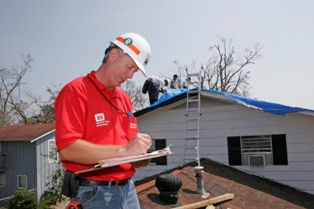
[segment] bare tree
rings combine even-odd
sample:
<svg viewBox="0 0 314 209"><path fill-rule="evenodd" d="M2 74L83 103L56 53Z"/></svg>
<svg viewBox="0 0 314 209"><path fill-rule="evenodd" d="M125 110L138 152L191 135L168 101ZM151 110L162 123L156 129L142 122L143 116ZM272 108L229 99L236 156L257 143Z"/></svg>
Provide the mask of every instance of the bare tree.
<svg viewBox="0 0 314 209"><path fill-rule="evenodd" d="M184 70L187 69L191 73L201 73L201 88L206 88L245 96L249 96L250 92L250 86L249 82L250 76L250 71L245 71L245 67L251 64L255 64L255 61L261 57L259 52L264 47L257 43L254 47L254 51L247 48L244 50L244 54L236 54L235 49L232 45L232 38L228 41L224 38L219 37L223 45L214 45L209 47L209 51L212 52L212 57L207 61L206 65L201 65L198 69L196 66L196 62L194 62L189 66L181 66L178 61L174 61L175 66L174 67L176 73L180 73L181 77L186 78Z"/></svg>
<svg viewBox="0 0 314 209"><path fill-rule="evenodd" d="M189 73L195 73L199 70L196 69L196 63L194 60L190 66L186 65L184 65L182 66L179 61L175 60L177 61L173 61L171 69L173 72L179 76L177 79L180 84L185 80L187 79L186 72L187 69L189 69ZM171 80L173 79L172 75L168 76L170 75L161 74L163 75L161 76ZM198 86L194 84L193 83L194 87L198 87ZM192 82L196 81L196 79L193 79ZM203 86L200 87L203 88Z"/></svg>
<svg viewBox="0 0 314 209"><path fill-rule="evenodd" d="M134 82L130 80L125 81L120 87L122 89L130 96L132 103L133 107L133 111L137 111L143 109L148 103L148 99L142 93L142 86L135 86L135 82Z"/></svg>
<svg viewBox="0 0 314 209"><path fill-rule="evenodd" d="M24 124L28 123L25 109L26 110L33 104L23 101L21 95L21 86L24 84L22 80L25 74L31 70L31 66L30 64L33 60L30 55L25 55L27 56L22 55L23 59L24 65L20 67L13 67L10 69L1 67L0 72L0 82L1 80L0 87L0 127L7 125L20 123Z"/></svg>
<svg viewBox="0 0 314 209"><path fill-rule="evenodd" d="M36 107L36 109L30 119L30 123L34 124L43 123L49 123L55 121L54 104L55 101L61 89L61 86L52 85L51 87L47 87L47 91L50 96L48 100L49 101L42 101L41 97L28 93L27 94Z"/></svg>

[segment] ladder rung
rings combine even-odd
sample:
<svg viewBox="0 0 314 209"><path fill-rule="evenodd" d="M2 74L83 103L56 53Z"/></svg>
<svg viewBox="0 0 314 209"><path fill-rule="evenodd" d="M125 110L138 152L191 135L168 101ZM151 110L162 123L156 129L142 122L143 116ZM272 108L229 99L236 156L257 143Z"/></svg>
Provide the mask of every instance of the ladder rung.
<svg viewBox="0 0 314 209"><path fill-rule="evenodd" d="M187 102L199 102L199 100L198 99L195 99L191 100L187 100Z"/></svg>
<svg viewBox="0 0 314 209"><path fill-rule="evenodd" d="M200 74L199 73L189 74L190 73L187 74L189 78L190 75L190 77L193 76L200 76Z"/></svg>
<svg viewBox="0 0 314 209"><path fill-rule="evenodd" d="M183 139L190 140L195 140L199 138L200 137L195 136L193 137L186 137Z"/></svg>
<svg viewBox="0 0 314 209"><path fill-rule="evenodd" d="M197 118L187 118L188 121L197 121L199 119Z"/></svg>
<svg viewBox="0 0 314 209"><path fill-rule="evenodd" d="M198 158L184 158L184 160L193 160L198 161Z"/></svg>
<svg viewBox="0 0 314 209"><path fill-rule="evenodd" d="M188 147L188 146L184 149L196 149L198 148L194 146Z"/></svg>
<svg viewBox="0 0 314 209"><path fill-rule="evenodd" d="M193 141L197 140L197 137L188 137L186 138L185 139L185 140L189 140L192 141L193 139Z"/></svg>
<svg viewBox="0 0 314 209"><path fill-rule="evenodd" d="M189 111L198 111L198 108L188 108L190 109L186 109Z"/></svg>

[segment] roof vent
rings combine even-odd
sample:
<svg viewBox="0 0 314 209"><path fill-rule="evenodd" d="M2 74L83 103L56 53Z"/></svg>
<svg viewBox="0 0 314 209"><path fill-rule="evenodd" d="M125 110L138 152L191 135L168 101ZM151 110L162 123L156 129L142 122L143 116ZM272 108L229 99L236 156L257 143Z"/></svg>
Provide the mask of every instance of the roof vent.
<svg viewBox="0 0 314 209"><path fill-rule="evenodd" d="M178 192L180 189L182 185L182 181L179 177L172 174L163 174L159 176L158 176L156 180L155 185L159 191L160 193L160 199L164 202L170 204L176 204L178 200Z"/></svg>

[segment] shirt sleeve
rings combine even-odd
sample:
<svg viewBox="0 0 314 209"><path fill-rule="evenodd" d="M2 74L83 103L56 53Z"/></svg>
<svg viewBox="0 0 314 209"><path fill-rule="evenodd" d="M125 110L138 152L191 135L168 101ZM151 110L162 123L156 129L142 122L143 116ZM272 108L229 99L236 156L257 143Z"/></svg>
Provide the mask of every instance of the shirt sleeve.
<svg viewBox="0 0 314 209"><path fill-rule="evenodd" d="M84 130L86 126L86 110L87 100L84 91L74 86L68 85L63 88L59 94L57 98L54 106L56 118L56 142L58 150L59 150L68 146L74 142L78 139L82 139L84 135Z"/></svg>

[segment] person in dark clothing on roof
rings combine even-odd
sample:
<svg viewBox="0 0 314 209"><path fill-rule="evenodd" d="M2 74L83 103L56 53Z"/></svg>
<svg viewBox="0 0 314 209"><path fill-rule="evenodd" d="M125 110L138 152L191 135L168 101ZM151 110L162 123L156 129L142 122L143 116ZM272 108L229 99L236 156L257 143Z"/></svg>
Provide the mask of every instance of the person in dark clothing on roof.
<svg viewBox="0 0 314 209"><path fill-rule="evenodd" d="M151 104L154 104L159 98L159 92L164 93L165 87L166 86L168 86L168 81L167 79L163 80L156 76L152 76L148 78L147 78L144 84L142 89L142 93L146 94L148 91L150 105Z"/></svg>

